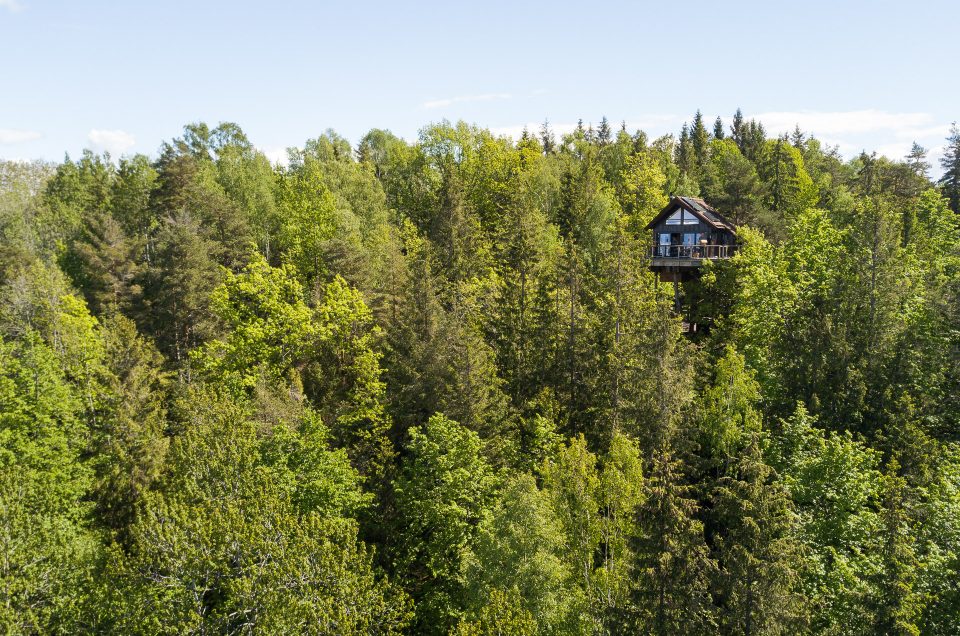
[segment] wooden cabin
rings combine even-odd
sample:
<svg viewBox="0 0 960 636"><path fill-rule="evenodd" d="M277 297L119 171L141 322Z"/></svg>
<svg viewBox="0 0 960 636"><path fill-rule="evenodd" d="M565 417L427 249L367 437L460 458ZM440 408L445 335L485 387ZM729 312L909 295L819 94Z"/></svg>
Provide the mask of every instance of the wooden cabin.
<svg viewBox="0 0 960 636"><path fill-rule="evenodd" d="M730 258L736 249L736 227L715 209L699 198L678 196L672 196L668 205L645 227L653 232L650 267L663 281L676 283L691 279L698 274L703 261Z"/></svg>

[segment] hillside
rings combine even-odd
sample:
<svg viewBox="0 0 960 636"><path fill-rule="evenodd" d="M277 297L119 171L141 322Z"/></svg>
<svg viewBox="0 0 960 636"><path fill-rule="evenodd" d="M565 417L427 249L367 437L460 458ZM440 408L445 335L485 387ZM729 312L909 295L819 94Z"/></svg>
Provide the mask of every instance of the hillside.
<svg viewBox="0 0 960 636"><path fill-rule="evenodd" d="M655 138L606 122L557 138L546 125L512 140L464 123L430 124L413 143L374 128L355 147L331 131L290 150L288 164L272 164L236 124L191 124L152 157L85 154L58 164L0 163L0 623L6 633L624 634L958 634L960 627L960 133L954 125L936 182L922 147L896 160L866 153L847 160L802 131L776 139L738 112L730 122L704 122L699 113L678 134ZM699 197L736 226L737 248L676 288L648 269L654 239L647 226L673 196Z"/></svg>

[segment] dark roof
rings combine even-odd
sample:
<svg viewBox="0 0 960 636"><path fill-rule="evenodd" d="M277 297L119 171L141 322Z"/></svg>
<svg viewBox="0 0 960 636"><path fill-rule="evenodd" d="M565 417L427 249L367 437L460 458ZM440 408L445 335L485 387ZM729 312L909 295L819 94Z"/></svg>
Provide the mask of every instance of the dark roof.
<svg viewBox="0 0 960 636"><path fill-rule="evenodd" d="M736 234L736 227L716 210L700 198L680 196L672 196L669 204L648 223L646 229L651 229L657 225L670 213L679 206L689 211L705 223L717 229L723 229Z"/></svg>

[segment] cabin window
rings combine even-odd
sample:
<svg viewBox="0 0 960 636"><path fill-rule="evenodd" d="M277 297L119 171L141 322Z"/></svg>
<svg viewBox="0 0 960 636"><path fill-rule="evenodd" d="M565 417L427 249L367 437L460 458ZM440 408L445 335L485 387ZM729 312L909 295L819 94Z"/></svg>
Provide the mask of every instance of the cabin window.
<svg viewBox="0 0 960 636"><path fill-rule="evenodd" d="M670 245L671 243L670 234L661 233L660 235L659 233L659 244L662 245Z"/></svg>
<svg viewBox="0 0 960 636"><path fill-rule="evenodd" d="M666 219L665 223L668 225L694 225L700 222L698 218L688 211L681 208L676 210L673 214Z"/></svg>
<svg viewBox="0 0 960 636"><path fill-rule="evenodd" d="M685 233L683 236L683 246L693 246L698 245L703 235L702 233Z"/></svg>

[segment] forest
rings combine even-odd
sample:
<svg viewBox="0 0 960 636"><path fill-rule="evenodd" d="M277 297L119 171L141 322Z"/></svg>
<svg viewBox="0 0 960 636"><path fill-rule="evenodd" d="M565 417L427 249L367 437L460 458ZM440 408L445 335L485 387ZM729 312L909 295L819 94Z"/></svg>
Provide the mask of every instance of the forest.
<svg viewBox="0 0 960 636"><path fill-rule="evenodd" d="M606 120L557 136L547 123L513 140L463 122L428 124L412 142L375 128L354 145L331 130L289 151L289 162L274 165L234 123L191 123L149 157L87 152L59 163L0 162L0 625L6 634L409 634L500 635L705 634L956 635L960 629L960 136L956 124L935 162L920 145L898 160L866 153L849 159L801 129L779 137L739 112L707 123L699 112L678 133L654 139ZM701 197L738 226L735 256L705 263L699 278L683 283L678 312L673 287L650 272L650 221L673 195Z"/></svg>

